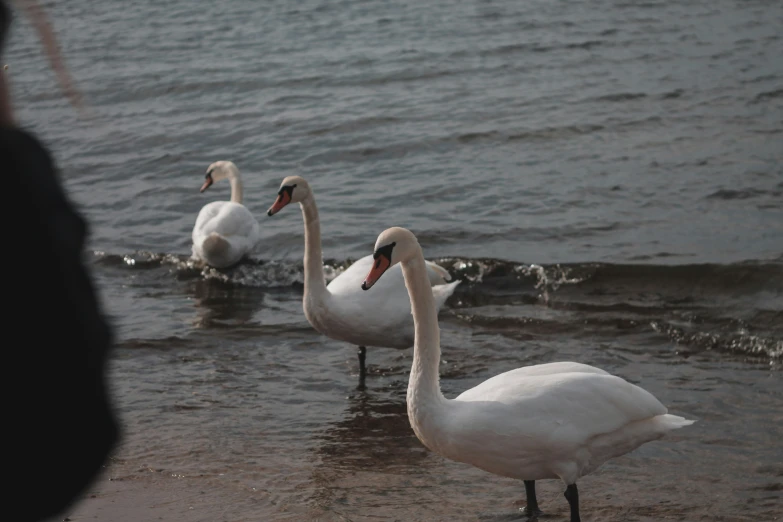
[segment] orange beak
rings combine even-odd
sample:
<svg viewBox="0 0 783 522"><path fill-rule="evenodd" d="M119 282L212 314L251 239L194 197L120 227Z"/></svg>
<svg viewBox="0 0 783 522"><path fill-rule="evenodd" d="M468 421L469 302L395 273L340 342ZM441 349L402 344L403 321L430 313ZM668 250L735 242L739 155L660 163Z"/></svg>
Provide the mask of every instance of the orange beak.
<svg viewBox="0 0 783 522"><path fill-rule="evenodd" d="M206 190L212 185L213 181L212 177L208 176L205 181L200 190L201 194L202 193Z"/></svg>
<svg viewBox="0 0 783 522"><path fill-rule="evenodd" d="M272 216L284 207L291 202L291 195L289 191L283 190L278 194L277 199L267 212L268 216Z"/></svg>
<svg viewBox="0 0 783 522"><path fill-rule="evenodd" d="M363 290L368 290L377 282L386 270L391 266L391 262L389 258L382 254L379 254L375 260L373 267L370 270L361 286Z"/></svg>

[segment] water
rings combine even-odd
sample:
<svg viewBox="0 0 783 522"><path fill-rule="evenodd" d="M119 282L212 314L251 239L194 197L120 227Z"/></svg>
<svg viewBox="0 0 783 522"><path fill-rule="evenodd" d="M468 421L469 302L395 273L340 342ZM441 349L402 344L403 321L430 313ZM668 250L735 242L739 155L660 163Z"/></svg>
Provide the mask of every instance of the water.
<svg viewBox="0 0 783 522"><path fill-rule="evenodd" d="M443 338L442 388L449 398L497 373L523 365L568 359L596 365L649 389L674 412L700 422L608 464L579 483L586 520L779 520L783 482L783 388L779 364L783 355L783 63L780 59L783 4L774 1L524 2L509 1L357 2L122 2L100 3L62 2L48 5L70 67L99 120L81 120L61 97L29 26L17 20L6 57L19 119L52 147L70 194L92 222L89 259L119 337L110 375L126 436L109 469L113 477L189 493L180 520L511 520L524 502L521 484L442 459L422 448L408 425L404 402L411 351L369 349L367 391L356 391L356 348L316 335L301 313L303 232L300 213L293 208L266 218L282 177L298 173L310 181L321 211L325 254L331 278L355 258L369 254L379 232L392 225L409 227L418 235L427 255L464 281L441 314ZM202 204L229 196L226 182L198 193L208 163L232 159L244 174L246 203L262 223L263 239L249 262L223 272L190 264L190 231ZM560 483L539 484L541 507L558 519L567 517Z"/></svg>

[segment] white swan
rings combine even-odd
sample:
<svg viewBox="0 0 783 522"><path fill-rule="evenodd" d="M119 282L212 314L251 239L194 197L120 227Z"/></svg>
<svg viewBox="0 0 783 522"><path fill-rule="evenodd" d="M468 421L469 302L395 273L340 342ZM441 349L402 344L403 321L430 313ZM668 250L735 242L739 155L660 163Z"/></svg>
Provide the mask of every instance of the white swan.
<svg viewBox="0 0 783 522"><path fill-rule="evenodd" d="M250 211L242 205L243 187L238 168L231 161L217 161L209 166L206 173L206 179L200 190L202 193L215 182L227 178L231 186L231 201L215 201L204 206L199 213L192 234L192 250L193 258L201 260L213 267L222 268L230 266L240 261L242 257L249 253L258 241L260 232L259 224Z"/></svg>
<svg viewBox="0 0 783 522"><path fill-rule="evenodd" d="M366 256L356 261L341 274L326 285L323 267L319 216L312 190L306 180L298 176L289 176L282 181L276 201L268 211L268 215L272 216L291 202L299 203L303 214L305 229L304 280L303 310L310 324L319 332L332 338L359 346L360 389L364 388L366 346L385 347L403 349L413 346L414 335L410 304L405 287L401 269L391 270L383 284L382 299L362 293L359 288L364 275L373 263L372 256ZM446 270L432 262L424 262L430 297L438 310L454 291L459 282L446 283L451 278Z"/></svg>
<svg viewBox="0 0 783 522"><path fill-rule="evenodd" d="M605 461L624 454L675 429L690 425L693 421L667 414L667 409L650 393L598 368L571 362L561 362L524 367L495 376L451 400L444 398L439 383L440 337L436 310L425 271L423 254L416 238L409 230L394 227L386 230L378 238L373 255L375 262L362 285L362 289L370 289L389 267L401 264L412 307L415 327L415 344L407 396L408 418L416 435L427 448L452 460L467 463L494 474L524 480L530 516L540 514L535 494L535 480L559 478L568 486L564 494L570 504L572 522L580 521L576 480L598 468Z"/></svg>

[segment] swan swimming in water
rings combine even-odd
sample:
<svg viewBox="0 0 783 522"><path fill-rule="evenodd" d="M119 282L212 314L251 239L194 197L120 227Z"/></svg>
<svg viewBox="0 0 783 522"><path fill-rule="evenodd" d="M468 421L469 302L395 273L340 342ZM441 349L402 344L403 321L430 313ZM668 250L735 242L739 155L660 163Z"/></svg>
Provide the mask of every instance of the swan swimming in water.
<svg viewBox="0 0 783 522"><path fill-rule="evenodd" d="M406 349L413 345L414 334L410 303L400 267L389 271L382 285L382 299L361 292L360 285L364 275L374 262L372 256L368 255L356 261L326 286L323 265L319 216L313 193L307 181L299 176L290 176L283 179L275 202L267 212L270 217L290 203L300 203L305 226L304 283L303 310L310 324L319 332L331 338L359 346L359 361L360 369L359 388L364 389L366 346ZM434 263L424 261L428 292L436 308L440 309L461 281L446 283L451 278L445 269Z"/></svg>
<svg viewBox="0 0 783 522"><path fill-rule="evenodd" d="M251 251L259 240L260 228L258 222L249 210L242 204L243 194L243 187L238 168L232 161L218 161L211 164L207 169L205 181L200 190L203 194L214 182L228 178L231 188L231 201L215 201L204 206L199 213L192 234L192 257L203 261L208 265L218 268L224 268L235 264Z"/></svg>
<svg viewBox="0 0 783 522"><path fill-rule="evenodd" d="M442 395L439 383L440 342L437 311L429 286L422 250L415 236L408 230L395 227L386 230L378 237L373 255L374 263L362 284L363 290L369 290L393 267L400 264L410 298L415 328L414 354L407 393L408 417L415 434L427 448L449 459L470 464L491 473L524 481L528 515L534 517L540 514L535 492L535 480L559 478L566 484L565 496L570 506L571 522L580 522L577 479L597 469L601 464L695 421L673 415L649 392L601 369L573 362L558 362L518 368L493 377L449 401Z"/></svg>

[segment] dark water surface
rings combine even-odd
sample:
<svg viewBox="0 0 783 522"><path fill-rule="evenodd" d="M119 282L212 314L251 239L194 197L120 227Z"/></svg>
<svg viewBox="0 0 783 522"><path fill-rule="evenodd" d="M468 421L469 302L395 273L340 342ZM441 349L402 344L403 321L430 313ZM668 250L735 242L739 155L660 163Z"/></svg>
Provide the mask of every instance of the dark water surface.
<svg viewBox="0 0 783 522"><path fill-rule="evenodd" d="M441 315L443 393L450 398L491 376L524 365L567 359L600 366L650 390L675 413L699 422L614 461L579 483L585 521L769 521L783 518L783 142L783 3L776 1L442 1L232 2L107 0L48 4L71 70L99 120L82 121L62 98L30 28L19 20L5 56L20 120L48 142L63 172L67 188L93 224L89 257L119 338L110 373L126 435L111 468L112 476L194 491L188 520L512 520L523 503L523 485L439 458L422 447L408 425L404 400L412 351L369 350L368 390L358 392L355 348L320 336L310 328L301 311L303 232L298 209L266 217L282 177L296 173L309 179L320 207L329 278L370 250L379 232L392 225L410 227L429 256L463 281ZM229 196L226 182L198 194L206 166L217 159L233 159L245 177L245 203L261 222L263 238L251 259L232 270L214 271L189 264L190 232L202 204ZM540 500L551 521L567 518L561 483L541 482Z"/></svg>

